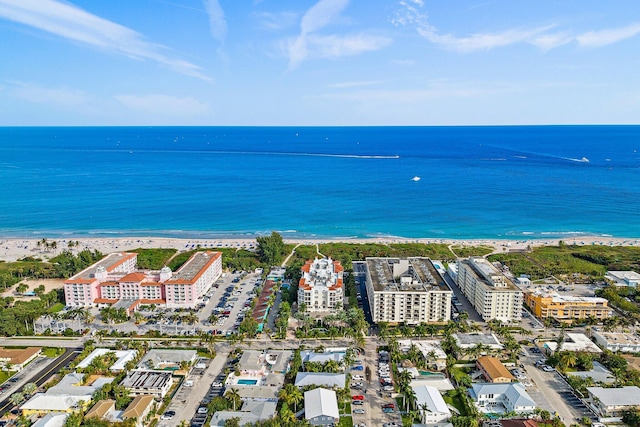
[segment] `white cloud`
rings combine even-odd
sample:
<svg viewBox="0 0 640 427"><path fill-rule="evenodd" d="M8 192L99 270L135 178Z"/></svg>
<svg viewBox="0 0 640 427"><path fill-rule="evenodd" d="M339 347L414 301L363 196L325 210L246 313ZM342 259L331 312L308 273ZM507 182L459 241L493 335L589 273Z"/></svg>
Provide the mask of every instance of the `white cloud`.
<svg viewBox="0 0 640 427"><path fill-rule="evenodd" d="M188 116L206 113L210 110L208 105L190 97L185 97L181 98L160 94L147 94L145 95L118 95L114 97L118 101L127 107L138 112L164 115L169 116Z"/></svg>
<svg viewBox="0 0 640 427"><path fill-rule="evenodd" d="M349 0L320 0L305 13L300 24L300 34L294 40L289 40L285 48L289 58L289 65L292 69L307 58L324 58L335 59L347 56L353 56L366 51L378 50L391 44L391 38L363 33L340 35L320 35L316 33L337 19L342 11L347 7Z"/></svg>
<svg viewBox="0 0 640 427"><path fill-rule="evenodd" d="M394 16L391 21L395 26L415 26L418 33L432 43L447 49L465 53L480 50L488 50L499 47L503 47L519 43L527 42L531 43L554 26L550 25L533 28L522 28L508 29L501 32L487 33L477 33L464 37L460 37L450 34L440 34L437 28L429 23L427 14L421 10L423 2L412 0L401 0ZM543 44L545 40L539 40L539 44Z"/></svg>
<svg viewBox="0 0 640 427"><path fill-rule="evenodd" d="M263 12L255 13L253 14L259 21L259 26L263 29L271 31L278 31L284 29L293 27L295 25L298 18L298 14L291 12L281 12L277 13Z"/></svg>
<svg viewBox="0 0 640 427"><path fill-rule="evenodd" d="M465 37L458 37L448 34L444 35L440 35L434 27L427 26L418 29L419 34L431 42L445 48L461 52L471 52L479 50L489 50L494 48L507 46L518 43L527 42L531 42L536 37L553 27L554 26L547 26L529 29L512 29L497 33L478 33Z"/></svg>
<svg viewBox="0 0 640 427"><path fill-rule="evenodd" d="M574 37L568 34L563 32L564 33L546 34L542 34L528 41L535 46L546 52L547 51L552 49L569 43L574 41Z"/></svg>
<svg viewBox="0 0 640 427"><path fill-rule="evenodd" d="M160 45L146 41L142 35L131 29L92 14L72 5L53 0L0 0L0 17L39 29L46 32L107 51L127 56L134 59L154 61L182 74L197 77L207 81L211 79L203 74L201 68L189 62L169 56L165 53L167 49Z"/></svg>
<svg viewBox="0 0 640 427"><path fill-rule="evenodd" d="M45 105L53 107L62 107L66 108L82 106L89 104L91 97L83 91L66 88L46 88L33 83L14 81L9 81L7 84L7 90L9 94L17 98L31 103Z"/></svg>
<svg viewBox="0 0 640 427"><path fill-rule="evenodd" d="M301 21L301 36L320 30L331 22L345 9L349 2L349 0L320 0L306 12Z"/></svg>
<svg viewBox="0 0 640 427"><path fill-rule="evenodd" d="M595 31L591 31L583 34L576 37L576 39L581 46L590 47L599 47L615 43L635 36L640 33L640 22L636 22L625 27Z"/></svg>
<svg viewBox="0 0 640 427"><path fill-rule="evenodd" d="M224 43L227 32L227 24L224 12L218 1L219 0L204 0L204 5L209 17L210 33L217 42Z"/></svg>
<svg viewBox="0 0 640 427"><path fill-rule="evenodd" d="M325 36L317 36L313 35L307 37L307 43L312 49L314 57L334 59L347 56L353 56L366 51L371 51L378 50L387 46L391 43L391 39L385 37L363 34L355 34L342 36L335 35Z"/></svg>

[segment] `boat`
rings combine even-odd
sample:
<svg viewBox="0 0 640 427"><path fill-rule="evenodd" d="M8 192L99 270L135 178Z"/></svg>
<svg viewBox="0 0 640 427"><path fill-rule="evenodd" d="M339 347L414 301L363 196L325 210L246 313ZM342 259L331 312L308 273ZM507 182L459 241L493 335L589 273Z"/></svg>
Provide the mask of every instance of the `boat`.
<svg viewBox="0 0 640 427"><path fill-rule="evenodd" d="M417 176L415 176L411 179L415 182L416 182L420 181L421 177Z"/></svg>

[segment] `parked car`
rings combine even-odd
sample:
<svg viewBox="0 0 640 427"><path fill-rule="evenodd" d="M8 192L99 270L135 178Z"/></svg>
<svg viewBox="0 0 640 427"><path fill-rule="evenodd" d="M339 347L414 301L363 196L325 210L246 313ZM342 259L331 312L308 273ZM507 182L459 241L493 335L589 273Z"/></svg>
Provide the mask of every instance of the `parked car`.
<svg viewBox="0 0 640 427"><path fill-rule="evenodd" d="M352 399L355 400L360 400L362 401L366 398L362 395L356 395L352 396Z"/></svg>
<svg viewBox="0 0 640 427"><path fill-rule="evenodd" d="M393 413L394 411L394 409L392 408L384 408L382 409L383 413Z"/></svg>
<svg viewBox="0 0 640 427"><path fill-rule="evenodd" d="M363 371L364 367L363 369L363 366L352 366L352 368L350 369L358 371Z"/></svg>
<svg viewBox="0 0 640 427"><path fill-rule="evenodd" d="M359 375L353 375L352 378L354 380L364 380L363 376Z"/></svg>
<svg viewBox="0 0 640 427"><path fill-rule="evenodd" d="M172 420L176 414L175 411L170 410L165 412L164 412L161 417L161 420Z"/></svg>
<svg viewBox="0 0 640 427"><path fill-rule="evenodd" d="M361 400L353 400L352 403L352 405L362 405L365 403Z"/></svg>
<svg viewBox="0 0 640 427"><path fill-rule="evenodd" d="M361 408L357 408L353 410L353 414L364 414L365 412L365 410Z"/></svg>

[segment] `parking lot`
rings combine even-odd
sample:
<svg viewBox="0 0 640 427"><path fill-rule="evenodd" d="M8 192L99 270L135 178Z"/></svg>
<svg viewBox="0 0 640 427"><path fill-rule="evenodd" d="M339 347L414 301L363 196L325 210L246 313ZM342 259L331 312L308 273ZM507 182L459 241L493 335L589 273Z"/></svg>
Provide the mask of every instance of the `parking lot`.
<svg viewBox="0 0 640 427"><path fill-rule="evenodd" d="M115 331L126 333L132 332L143 335L150 331L157 331L162 334L179 335L196 335L203 331L229 335L236 331L255 295L255 289L261 274L255 273L238 272L226 274L215 282L195 308L189 309L141 306L136 315L126 322L120 323L106 323L102 321L99 308L90 308L89 312L93 320L87 324L78 316L68 319L64 319L69 315L74 314L74 310L63 310L55 316L43 316L34 323L37 332L42 333L47 329L55 333L63 333L65 329L80 330L88 328L95 332L103 330L108 332ZM192 315L196 316L195 321L188 322ZM209 322L212 315L216 316L213 323Z"/></svg>
<svg viewBox="0 0 640 427"><path fill-rule="evenodd" d="M572 389L554 368L545 369L545 364L540 362L536 365L537 361L546 359L542 353L534 352L529 348L525 348L524 355L521 359L525 367L523 370L532 386L527 388L527 391L540 408L547 410L553 415L557 414L567 424L571 424L573 420L578 419L584 416L591 417L595 416L573 393Z"/></svg>

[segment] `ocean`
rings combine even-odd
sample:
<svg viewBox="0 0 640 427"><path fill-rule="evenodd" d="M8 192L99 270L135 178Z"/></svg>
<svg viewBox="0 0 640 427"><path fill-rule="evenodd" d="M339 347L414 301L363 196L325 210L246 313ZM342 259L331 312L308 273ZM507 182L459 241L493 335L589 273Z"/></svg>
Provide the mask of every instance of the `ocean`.
<svg viewBox="0 0 640 427"><path fill-rule="evenodd" d="M0 127L0 237L23 237L156 236L195 238L246 237L277 231L291 238L355 238L370 237L491 239L578 238L582 235L640 238L640 126L489 126L483 127Z"/></svg>

